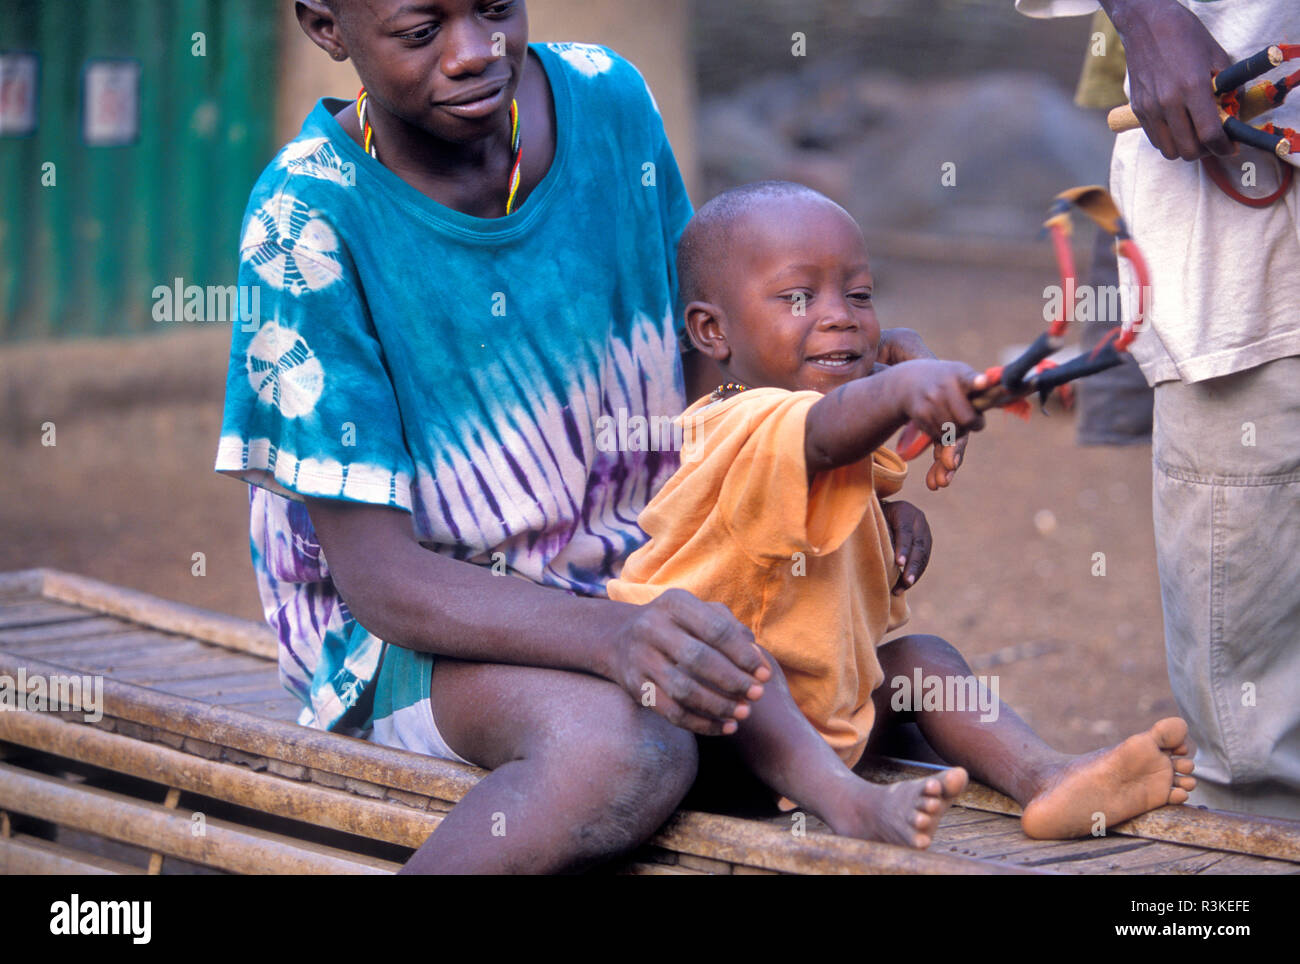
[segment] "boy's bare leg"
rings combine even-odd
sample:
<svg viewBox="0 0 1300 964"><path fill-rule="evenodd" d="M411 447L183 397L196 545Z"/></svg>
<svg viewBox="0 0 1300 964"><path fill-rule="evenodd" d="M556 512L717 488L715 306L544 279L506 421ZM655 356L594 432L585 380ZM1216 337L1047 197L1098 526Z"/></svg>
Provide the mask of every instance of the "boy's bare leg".
<svg viewBox="0 0 1300 964"><path fill-rule="evenodd" d="M973 777L1013 797L1025 809L1021 824L1029 837L1060 839L1090 835L1101 817L1106 828L1159 806L1184 802L1195 783L1185 721L1169 717L1113 746L1087 754L1071 755L1052 750L1006 703L998 702L996 719L982 721L979 707L897 714L890 708L893 678L913 678L917 666L924 676L968 678L975 674L955 649L939 637L914 635L893 640L877 650L886 679L875 695L878 725L889 719L914 719L923 735L942 759L966 766Z"/></svg>
<svg viewBox="0 0 1300 964"><path fill-rule="evenodd" d="M468 760L491 770L456 806L403 869L403 873L553 873L580 870L625 853L642 843L669 817L694 781L697 760L695 736L636 703L613 683L580 673L497 664L469 663L439 657L433 668L431 695L438 729L451 748Z"/></svg>
<svg viewBox="0 0 1300 964"><path fill-rule="evenodd" d="M765 654L774 674L735 735L723 738L732 743L745 765L768 786L822 817L836 833L920 848L928 847L941 817L967 784L967 773L959 767L934 776L888 785L871 784L854 774L799 711L775 657Z"/></svg>

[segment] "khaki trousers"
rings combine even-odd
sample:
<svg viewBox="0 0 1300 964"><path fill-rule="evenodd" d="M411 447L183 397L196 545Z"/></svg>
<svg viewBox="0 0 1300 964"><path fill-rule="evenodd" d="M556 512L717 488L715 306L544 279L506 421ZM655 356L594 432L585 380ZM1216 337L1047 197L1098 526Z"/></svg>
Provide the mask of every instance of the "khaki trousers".
<svg viewBox="0 0 1300 964"><path fill-rule="evenodd" d="M1170 677L1174 695L1199 748L1195 760L1198 785L1189 802L1217 808L1300 819L1300 355L1199 383L1163 382L1155 388L1153 448L1154 522Z"/></svg>

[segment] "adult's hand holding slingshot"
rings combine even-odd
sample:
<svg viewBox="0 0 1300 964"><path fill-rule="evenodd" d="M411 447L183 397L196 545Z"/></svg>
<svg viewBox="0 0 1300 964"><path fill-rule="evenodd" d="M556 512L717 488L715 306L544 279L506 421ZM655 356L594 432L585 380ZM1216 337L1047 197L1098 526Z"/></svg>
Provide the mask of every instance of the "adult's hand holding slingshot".
<svg viewBox="0 0 1300 964"><path fill-rule="evenodd" d="M1023 353L1007 365L988 368L983 375L987 387L969 396L977 412L1001 406L1027 419L1030 409L1027 397L1036 393L1043 404L1054 389L1063 388L1074 380L1122 364L1123 354L1137 335L1137 327L1145 316L1149 277L1147 266L1135 242L1130 236L1110 193L1100 186L1076 187L1057 195L1044 225L1051 238L1065 294L1059 314ZM1070 243L1071 227L1069 212L1075 206L1116 239L1117 254L1131 263L1138 281L1135 311L1127 323L1113 331L1091 351L1057 366L1046 359L1063 347L1070 305L1067 300L1077 288L1077 275ZM932 445L934 441L913 423L904 428L895 448L903 459L911 461Z"/></svg>
<svg viewBox="0 0 1300 964"><path fill-rule="evenodd" d="M1211 80L1213 92L1219 103L1219 113L1227 136L1232 140L1273 153L1300 167L1300 158L1291 156L1294 148L1300 148L1300 132L1268 123L1255 127L1247 122L1279 106L1300 82L1300 70L1276 81L1266 81L1244 90L1244 85L1288 61L1300 58L1300 44L1274 44L1214 74ZM1139 128L1143 125L1129 103L1113 109L1108 116L1108 125L1112 131L1121 132Z"/></svg>
<svg viewBox="0 0 1300 964"><path fill-rule="evenodd" d="M1280 106L1291 91L1300 84L1300 70L1273 81L1265 81L1247 88L1246 84L1288 61L1300 59L1300 44L1274 44L1214 74L1211 83L1225 134L1232 140L1273 154L1288 164L1277 190L1265 197L1250 197L1237 190L1217 163L1210 158L1203 158L1207 172L1216 185L1235 200L1251 207L1264 207L1272 204L1288 190L1294 177L1293 167L1300 166L1300 131L1267 123L1253 127L1249 121ZM1129 103L1113 109L1108 116L1108 126L1116 133L1140 128L1142 124Z"/></svg>

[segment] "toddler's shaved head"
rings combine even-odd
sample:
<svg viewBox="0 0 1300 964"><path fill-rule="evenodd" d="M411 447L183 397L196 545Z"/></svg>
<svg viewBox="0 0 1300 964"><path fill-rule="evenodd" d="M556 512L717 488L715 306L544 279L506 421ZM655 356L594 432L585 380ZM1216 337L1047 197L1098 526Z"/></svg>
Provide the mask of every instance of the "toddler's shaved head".
<svg viewBox="0 0 1300 964"><path fill-rule="evenodd" d="M754 214L764 201L802 196L833 204L827 197L805 185L782 180L766 180L740 186L717 195L702 206L687 225L679 242L677 260L680 311L693 301L718 301L718 279L725 277L729 264L730 252L739 248L735 230L744 217Z"/></svg>

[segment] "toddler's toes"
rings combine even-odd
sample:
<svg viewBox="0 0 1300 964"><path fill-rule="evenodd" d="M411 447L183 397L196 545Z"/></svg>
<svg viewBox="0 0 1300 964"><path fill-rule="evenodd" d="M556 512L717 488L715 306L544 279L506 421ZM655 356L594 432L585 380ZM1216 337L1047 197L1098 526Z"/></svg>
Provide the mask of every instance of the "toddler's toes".
<svg viewBox="0 0 1300 964"><path fill-rule="evenodd" d="M941 784L942 795L950 801L955 800L966 788L969 782L968 772L963 767L955 767L943 771L937 778Z"/></svg>
<svg viewBox="0 0 1300 964"><path fill-rule="evenodd" d="M922 796L918 802L918 810L929 815L936 815L942 812L945 808L945 803L940 796Z"/></svg>

